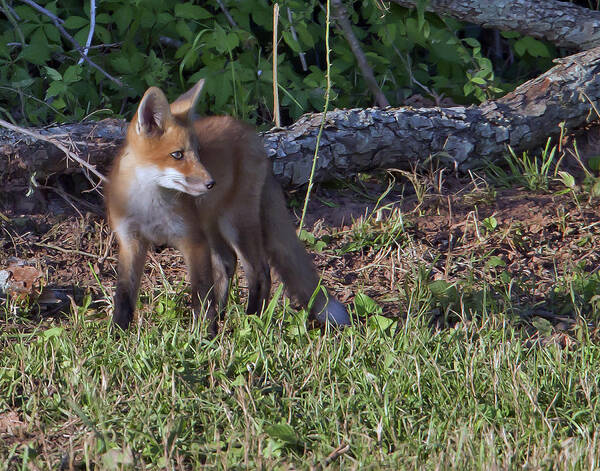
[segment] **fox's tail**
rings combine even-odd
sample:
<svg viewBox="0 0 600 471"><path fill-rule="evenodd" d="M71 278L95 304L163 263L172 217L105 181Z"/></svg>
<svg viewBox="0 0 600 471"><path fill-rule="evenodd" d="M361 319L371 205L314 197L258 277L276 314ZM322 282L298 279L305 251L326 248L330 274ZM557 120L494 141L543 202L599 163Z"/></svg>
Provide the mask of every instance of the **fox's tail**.
<svg viewBox="0 0 600 471"><path fill-rule="evenodd" d="M265 249L271 263L281 278L291 296L303 305L308 306L310 300L319 284L319 279L309 256L297 236L286 206L282 190L273 175L269 174L264 185L261 201L261 209L263 225L262 229ZM318 289L310 312L323 324L326 320L339 325L350 325L350 319L345 306L331 296L326 295L325 289Z"/></svg>

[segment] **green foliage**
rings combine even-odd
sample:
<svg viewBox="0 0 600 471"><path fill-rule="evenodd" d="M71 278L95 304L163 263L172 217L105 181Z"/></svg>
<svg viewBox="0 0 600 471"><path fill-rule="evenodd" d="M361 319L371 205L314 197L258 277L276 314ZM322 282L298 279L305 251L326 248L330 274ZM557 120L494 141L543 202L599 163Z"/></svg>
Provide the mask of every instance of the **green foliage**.
<svg viewBox="0 0 600 471"><path fill-rule="evenodd" d="M131 115L140 96L149 85L160 85L172 99L201 77L207 78L203 111L232 114L255 123L270 123L272 114L272 3L263 1L240 2L229 0L223 2L237 25L231 26L216 0L196 4L192 1L182 2L108 0L97 3L96 23L89 57L109 74L123 82L122 88L85 62L79 63L80 55L62 35L49 18L25 4L8 1L0 3L0 87L0 112L10 119L38 124L54 120L67 121L79 120L91 114L98 118L108 115ZM365 1L355 3L350 11L354 28L381 88L393 105L400 105L412 94L448 96L458 103L478 102L510 89L532 69L539 68L539 58L550 60L555 51L538 40L506 34L520 60L517 70L504 67L499 78L484 46L481 29L427 13L421 8L411 11L392 4L381 10L379 2ZM280 4L280 37L278 61L278 85L284 122L290 122L306 112L323 110L325 84L325 14L318 1L282 0ZM344 37L332 27L331 50L332 107L362 107L371 105L373 100L355 66L355 59ZM39 0L40 4L61 19L63 26L83 47L90 29L89 3L67 0L60 2ZM305 57L307 68L303 70L300 55ZM538 63L527 64L533 57Z"/></svg>

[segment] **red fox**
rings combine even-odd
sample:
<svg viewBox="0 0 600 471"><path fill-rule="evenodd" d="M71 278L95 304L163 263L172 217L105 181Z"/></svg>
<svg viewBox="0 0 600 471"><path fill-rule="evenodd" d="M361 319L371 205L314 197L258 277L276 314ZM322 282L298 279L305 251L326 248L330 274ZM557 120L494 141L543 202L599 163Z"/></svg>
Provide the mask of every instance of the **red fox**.
<svg viewBox="0 0 600 471"><path fill-rule="evenodd" d="M132 320L147 250L151 244L174 246L183 253L190 277L193 312L198 315L203 307L212 332L216 329L216 315L226 304L230 281L239 257L248 282L247 313L258 313L269 296L271 284L269 263L273 265L293 297L306 307L315 293L310 312L321 323L329 322L341 326L351 324L346 308L319 286L319 280L307 253L298 239L288 213L282 191L274 177L262 143L251 127L228 116L196 118L193 112L205 80L201 81L171 104L159 88L151 87L145 93L129 126L123 148L115 160L106 190L106 201L109 220L119 242L118 280L114 300L113 322L125 330Z"/></svg>

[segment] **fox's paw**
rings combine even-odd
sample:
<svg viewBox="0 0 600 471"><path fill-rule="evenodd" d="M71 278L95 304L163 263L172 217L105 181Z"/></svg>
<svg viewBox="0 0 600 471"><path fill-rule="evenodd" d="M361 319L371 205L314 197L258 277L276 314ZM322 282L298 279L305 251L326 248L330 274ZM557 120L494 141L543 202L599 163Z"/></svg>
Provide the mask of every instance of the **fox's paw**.
<svg viewBox="0 0 600 471"><path fill-rule="evenodd" d="M117 295L115 298L115 308L112 319L114 324L120 327L121 329L126 330L133 319L134 307L132 303L129 298Z"/></svg>
<svg viewBox="0 0 600 471"><path fill-rule="evenodd" d="M330 297L322 311L315 316L318 321L323 324L327 322L340 326L346 326L351 324L348 312L345 306L334 298Z"/></svg>

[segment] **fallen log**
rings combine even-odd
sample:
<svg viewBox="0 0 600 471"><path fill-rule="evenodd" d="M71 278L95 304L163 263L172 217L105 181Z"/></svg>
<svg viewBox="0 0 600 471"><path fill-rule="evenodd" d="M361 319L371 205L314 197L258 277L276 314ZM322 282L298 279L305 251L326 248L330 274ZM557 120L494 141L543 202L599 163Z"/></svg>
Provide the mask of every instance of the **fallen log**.
<svg viewBox="0 0 600 471"><path fill-rule="evenodd" d="M478 106L442 108L403 108L334 110L328 113L320 144L315 181L325 181L379 168L404 168L437 158L459 169L467 169L480 165L483 159L495 159L504 154L508 144L518 152L542 146L549 136L558 135L563 124L570 131L598 118L594 104L600 99L600 47L554 61L558 64L542 75L523 84L502 98ZM266 149L273 162L274 173L285 187L307 184L322 114L314 113L303 116L289 127L274 129L263 134ZM1 129L0 136L0 189L6 189L16 179L35 173L38 180L56 173L82 171L81 167L66 161L65 154L49 143ZM58 126L36 130L51 140L57 140L98 169L105 172L123 139L126 124L118 119Z"/></svg>
<svg viewBox="0 0 600 471"><path fill-rule="evenodd" d="M560 47L565 47L575 51L587 50L600 45L600 12L563 1L553 0L431 0L424 2L417 0L391 0L395 3L404 7L415 8L421 3L427 11L442 15L447 15L459 20L502 31L516 31L522 34L546 40Z"/></svg>

